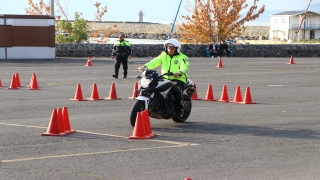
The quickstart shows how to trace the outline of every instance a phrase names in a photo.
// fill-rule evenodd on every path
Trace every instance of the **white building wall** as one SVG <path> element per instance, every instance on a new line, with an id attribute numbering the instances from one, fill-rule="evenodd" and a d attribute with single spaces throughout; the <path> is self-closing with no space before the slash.
<path id="1" fill-rule="evenodd" d="M 320 40 L 320 30 L 315 30 L 315 38 L 316 40 Z"/>
<path id="2" fill-rule="evenodd" d="M 5 59 L 6 58 L 5 53 L 5 47 L 0 47 L 0 59 Z"/>
<path id="3" fill-rule="evenodd" d="M 273 40 L 280 38 L 278 39 L 283 40 L 288 39 L 289 34 L 289 16 L 271 16 L 270 19 L 270 28 L 269 39 L 271 40 L 275 39 Z"/>
<path id="4" fill-rule="evenodd" d="M 275 38 L 273 37 L 277 37 L 282 40 L 284 39 L 293 40 L 296 36 L 297 29 L 299 28 L 303 15 L 303 14 L 295 16 L 283 15 L 271 15 L 270 18 L 270 26 L 269 39 L 271 40 Z M 307 14 L 307 18 L 306 19 L 304 24 L 304 21 L 301 25 L 301 28 L 297 36 L 296 41 L 304 39 L 310 39 L 310 30 L 315 30 L 315 39 L 316 39 L 320 36 L 320 32 L 319 28 L 320 24 L 320 15 L 313 15 Z M 306 29 L 303 28 L 305 27 Z"/>
<path id="5" fill-rule="evenodd" d="M 7 47 L 7 59 L 55 59 L 55 47 Z"/>

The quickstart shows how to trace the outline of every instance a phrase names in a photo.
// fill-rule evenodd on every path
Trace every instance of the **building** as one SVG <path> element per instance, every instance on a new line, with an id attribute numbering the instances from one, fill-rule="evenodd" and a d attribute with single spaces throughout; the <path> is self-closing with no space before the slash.
<path id="1" fill-rule="evenodd" d="M 55 59 L 55 17 L 47 15 L 23 15 L 5 14 L 0 16 L 0 59 Z"/>
<path id="2" fill-rule="evenodd" d="M 320 14 L 315 12 L 309 11 L 306 13 L 306 17 L 303 19 L 305 11 L 286 11 L 271 15 L 270 16 L 270 23 L 269 40 L 287 40 L 291 41 L 295 39 L 295 41 L 304 40 L 316 39 L 320 39 Z M 300 24 L 301 24 L 300 30 L 298 31 Z M 302 19 L 304 21 L 301 23 Z"/>

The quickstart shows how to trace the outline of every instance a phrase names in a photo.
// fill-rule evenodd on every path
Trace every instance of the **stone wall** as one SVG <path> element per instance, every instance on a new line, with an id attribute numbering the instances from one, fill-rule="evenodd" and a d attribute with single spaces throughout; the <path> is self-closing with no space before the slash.
<path id="1" fill-rule="evenodd" d="M 241 44 L 231 44 L 229 46 L 232 52 L 233 57 L 288 57 L 292 56 L 297 57 L 320 57 L 320 44 L 299 44 L 287 45 L 283 44 L 275 45 L 263 45 Z M 113 44 L 56 44 L 56 56 L 59 57 L 110 57 L 112 52 Z M 155 57 L 161 53 L 164 49 L 162 44 L 134 44 L 133 47 L 133 57 Z M 190 57 L 205 57 L 207 45 L 182 44 L 182 52 Z"/>
<path id="2" fill-rule="evenodd" d="M 135 22 L 96 22 L 96 23 L 91 26 L 90 26 L 89 30 L 104 30 L 108 28 L 113 28 L 114 25 L 117 24 L 117 29 L 121 32 L 127 34 L 143 33 L 146 34 L 169 34 L 171 30 L 172 26 L 172 24 L 147 23 L 141 22 L 143 23 Z M 269 34 L 269 26 L 246 26 L 245 29 L 242 34 L 243 37 L 248 36 L 268 36 Z M 172 32 L 174 34 L 180 34 L 179 28 L 179 24 L 176 24 Z"/>

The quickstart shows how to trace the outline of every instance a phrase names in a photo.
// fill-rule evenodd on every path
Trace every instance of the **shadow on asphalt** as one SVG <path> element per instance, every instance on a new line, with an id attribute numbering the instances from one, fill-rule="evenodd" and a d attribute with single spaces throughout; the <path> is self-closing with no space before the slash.
<path id="1" fill-rule="evenodd" d="M 265 127 L 230 124 L 214 123 L 203 123 L 189 122 L 185 122 L 184 124 L 178 125 L 173 128 L 151 128 L 155 131 L 159 132 L 182 133 L 186 133 L 191 134 L 189 133 L 200 134 L 207 134 L 228 135 L 232 135 L 245 134 L 257 136 L 273 137 L 280 138 L 284 138 L 307 139 L 319 139 L 320 135 L 319 131 L 312 130 L 308 129 L 278 129 Z"/>

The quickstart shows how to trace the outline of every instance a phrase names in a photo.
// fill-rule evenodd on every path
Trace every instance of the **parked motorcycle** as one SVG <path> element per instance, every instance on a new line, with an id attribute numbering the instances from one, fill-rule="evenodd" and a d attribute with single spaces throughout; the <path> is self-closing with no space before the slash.
<path id="1" fill-rule="evenodd" d="M 195 88 L 193 82 L 189 79 L 183 90 L 184 115 L 180 116 L 176 115 L 176 108 L 174 96 L 171 90 L 173 88 L 174 82 L 166 79 L 163 76 L 167 75 L 170 76 L 174 74 L 170 72 L 159 75 L 156 70 L 148 69 L 144 69 L 139 82 L 138 87 L 139 95 L 136 99 L 135 104 L 133 104 L 130 116 L 130 122 L 133 128 L 135 125 L 137 113 L 147 109 L 149 113 L 149 116 L 158 119 L 169 119 L 171 118 L 174 122 L 181 123 L 185 122 L 188 118 L 191 112 L 192 106 L 191 97 L 194 92 Z"/>

